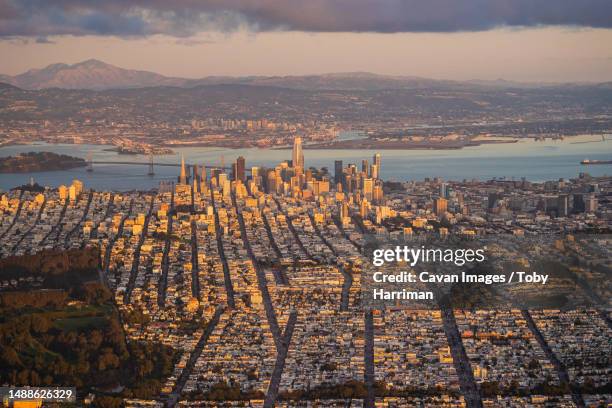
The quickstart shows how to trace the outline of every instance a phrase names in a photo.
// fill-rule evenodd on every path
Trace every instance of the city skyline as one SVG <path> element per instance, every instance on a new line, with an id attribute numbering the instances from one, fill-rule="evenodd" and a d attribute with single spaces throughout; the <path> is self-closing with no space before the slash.
<path id="1" fill-rule="evenodd" d="M 444 302 L 384 308 L 372 307 L 368 297 L 391 292 L 393 285 L 372 290 L 369 251 L 373 236 L 381 249 L 400 242 L 419 248 L 425 242 L 461 237 L 472 243 L 485 239 L 487 257 L 526 260 L 537 271 L 536 260 L 549 259 L 563 273 L 555 274 L 548 287 L 524 293 L 537 303 L 551 295 L 555 302 L 593 300 L 604 306 L 609 293 L 605 274 L 587 266 L 591 260 L 604 259 L 610 251 L 604 233 L 609 227 L 611 179 L 583 174 L 576 178 L 531 183 L 527 180 L 445 181 L 435 177 L 418 181 L 386 183 L 373 175 L 387 164 L 384 153 L 363 157 L 361 164 L 336 161 L 333 175 L 321 168 L 303 171 L 299 138 L 293 150 L 283 150 L 283 161 L 272 167 L 242 174 L 249 162 L 236 154 L 233 176 L 220 167 L 207 172 L 194 169 L 192 181 L 183 156 L 172 168 L 177 183 L 160 185 L 160 190 L 107 191 L 94 189 L 77 179 L 53 189 L 25 185 L 0 196 L 0 235 L 7 243 L 0 251 L 0 305 L 16 307 L 25 323 L 29 305 L 45 306 L 36 312 L 58 327 L 76 325 L 79 335 L 97 339 L 100 332 L 87 326 L 93 309 L 100 313 L 113 304 L 120 316 L 97 315 L 94 319 L 109 319 L 104 345 L 154 348 L 145 358 L 165 361 L 163 371 L 125 378 L 117 373 L 143 363 L 133 363 L 110 346 L 101 354 L 88 344 L 79 360 L 91 361 L 78 388 L 79 398 L 123 402 L 126 406 L 187 407 L 195 405 L 214 406 L 225 399 L 240 407 L 295 407 L 307 400 L 329 408 L 348 403 L 360 407 L 410 407 L 422 403 L 456 408 L 492 406 L 496 404 L 576 407 L 609 402 L 609 378 L 599 365 L 609 346 L 610 320 L 606 310 L 575 308 L 565 311 L 532 309 L 451 308 Z M 52 273 L 62 275 L 90 260 L 89 268 L 79 270 L 81 276 L 90 276 L 91 295 L 84 301 L 76 297 L 84 290 L 77 285 L 70 292 L 69 309 L 46 288 L 45 272 L 32 267 L 40 257 L 60 257 L 68 254 L 67 262 L 57 264 Z M 14 385 L 26 385 L 44 375 L 46 383 L 74 383 L 75 374 L 60 376 L 53 365 L 32 368 L 31 376 L 20 375 L 14 362 L 2 367 L 0 374 Z M 107 384 L 127 386 L 122 394 L 84 396 L 89 385 L 99 385 L 90 375 L 104 374 Z M 58 328 L 41 335 L 45 320 L 31 325 L 33 338 L 64 338 Z M 28 362 L 29 356 L 8 339 L 2 347 L 16 352 L 1 356 Z M 422 294 L 437 292 L 433 284 L 408 287 Z M 40 341 L 63 362 L 65 349 Z M 389 264 L 383 270 L 396 274 L 405 266 Z M 58 309 L 71 311 L 66 318 L 55 318 Z M 109 336 L 122 323 L 125 335 Z M 11 264 L 22 268 L 15 276 Z M 146 381 L 147 391 L 137 388 Z M 513 299 L 502 296 L 503 305 Z M 526 300 L 515 291 L 518 302 Z"/>
<path id="2" fill-rule="evenodd" d="M 99 408 L 411 408 L 597 408 L 612 405 L 612 52 L 612 0 L 103 0 L 0 0 L 0 357 L 0 405 L 17 408 L 52 405 Z"/>

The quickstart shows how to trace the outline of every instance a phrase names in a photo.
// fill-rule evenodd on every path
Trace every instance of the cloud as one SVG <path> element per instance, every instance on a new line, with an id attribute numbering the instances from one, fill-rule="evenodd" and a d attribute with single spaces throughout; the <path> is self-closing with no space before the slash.
<path id="1" fill-rule="evenodd" d="M 437 32 L 480 31 L 503 27 L 564 26 L 612 28 L 612 0 L 171 0 L 103 0 L 0 0 L 0 37 L 41 37 L 64 35 L 85 35 L 139 37 L 161 34 L 184 38 L 206 31 L 230 32 L 243 28 L 256 32 L 282 30 L 314 32 Z"/>

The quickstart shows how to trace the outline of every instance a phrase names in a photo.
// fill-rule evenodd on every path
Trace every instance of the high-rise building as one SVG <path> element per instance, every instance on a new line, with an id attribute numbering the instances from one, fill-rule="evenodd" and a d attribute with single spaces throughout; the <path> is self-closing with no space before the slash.
<path id="1" fill-rule="evenodd" d="M 276 171 L 272 170 L 267 173 L 266 182 L 266 186 L 269 194 L 270 193 L 276 193 L 278 188 L 277 181 L 277 176 Z"/>
<path id="2" fill-rule="evenodd" d="M 192 173 L 193 181 L 195 182 L 199 182 L 199 167 L 196 163 L 193 167 Z"/>
<path id="3" fill-rule="evenodd" d="M 569 213 L 569 196 L 565 194 L 561 194 L 563 195 L 559 195 L 557 205 L 557 213 L 558 217 L 567 217 Z"/>
<path id="4" fill-rule="evenodd" d="M 378 167 L 380 171 L 381 163 L 381 154 L 379 153 L 375 153 L 373 157 L 373 164 L 377 166 L 379 166 Z"/>
<path id="5" fill-rule="evenodd" d="M 305 173 L 305 181 L 308 182 L 312 180 L 313 178 L 312 172 L 309 168 Z"/>
<path id="6" fill-rule="evenodd" d="M 224 170 L 217 168 L 215 168 L 211 170 L 211 181 L 213 180 L 217 181 L 216 182 L 218 186 L 219 178 L 219 173 L 220 175 L 223 171 Z"/>
<path id="7" fill-rule="evenodd" d="M 221 183 L 223 197 L 228 198 L 231 196 L 231 183 L 229 179 L 225 178 L 223 181 L 222 185 Z"/>
<path id="8" fill-rule="evenodd" d="M 64 185 L 60 185 L 58 188 L 58 192 L 60 200 L 66 200 L 68 196 L 68 187 L 67 187 Z"/>
<path id="9" fill-rule="evenodd" d="M 383 187 L 382 183 L 376 183 L 373 190 L 373 202 L 379 204 L 383 202 L 383 195 L 384 197 Z"/>
<path id="10" fill-rule="evenodd" d="M 319 187 L 319 193 L 329 193 L 330 189 L 330 184 L 328 179 L 323 179 L 318 182 Z"/>
<path id="11" fill-rule="evenodd" d="M 219 173 L 218 176 L 218 185 L 222 188 L 224 188 L 226 180 L 227 181 L 229 181 L 228 177 L 226 173 Z"/>
<path id="12" fill-rule="evenodd" d="M 374 164 L 372 164 L 370 168 L 371 170 L 371 177 L 374 179 L 379 179 L 379 169 L 378 165 Z"/>
<path id="13" fill-rule="evenodd" d="M 178 179 L 179 184 L 187 184 L 187 176 L 185 164 L 184 157 L 185 156 L 181 155 L 181 168 L 180 172 L 179 181 Z"/>
<path id="14" fill-rule="evenodd" d="M 291 190 L 293 191 L 295 190 L 299 190 L 301 186 L 300 179 L 300 177 L 298 176 L 292 176 L 289 181 Z"/>
<path id="15" fill-rule="evenodd" d="M 373 160 L 372 165 L 370 169 L 370 176 L 374 179 L 378 179 L 380 178 L 381 166 L 381 154 L 376 152 L 373 156 Z"/>
<path id="16" fill-rule="evenodd" d="M 447 212 L 448 202 L 446 199 L 442 198 L 438 198 L 434 200 L 434 210 L 436 215 L 440 216 Z"/>
<path id="17" fill-rule="evenodd" d="M 74 184 L 72 184 L 68 189 L 69 194 L 69 198 L 72 202 L 76 201 L 77 195 L 76 188 Z"/>
<path id="18" fill-rule="evenodd" d="M 197 164 L 193 166 L 193 171 L 192 182 L 193 190 L 195 193 L 199 192 L 200 180 L 199 172 L 199 168 Z"/>
<path id="19" fill-rule="evenodd" d="M 364 196 L 368 201 L 372 201 L 373 197 L 374 184 L 373 179 L 369 178 L 366 178 L 362 179 L 362 189 Z"/>
<path id="20" fill-rule="evenodd" d="M 235 183 L 235 187 L 236 197 L 241 198 L 242 198 L 246 197 L 247 193 L 246 187 L 244 183 L 241 182 L 243 181 L 237 180 Z"/>
<path id="21" fill-rule="evenodd" d="M 336 184 L 341 183 L 342 183 L 343 179 L 343 164 L 342 160 L 335 160 L 334 165 L 334 180 Z"/>
<path id="22" fill-rule="evenodd" d="M 344 186 L 346 191 L 349 192 L 353 192 L 353 177 L 349 174 L 345 174 L 343 178 L 344 178 Z"/>
<path id="23" fill-rule="evenodd" d="M 366 175 L 364 176 L 369 177 L 370 173 L 369 165 L 368 161 L 364 159 L 363 161 L 362 159 L 362 172 Z"/>
<path id="24" fill-rule="evenodd" d="M 302 147 L 302 141 L 301 137 L 295 137 L 294 142 L 292 154 L 292 165 L 294 168 L 298 168 L 302 170 L 304 169 L 304 157 Z"/>
<path id="25" fill-rule="evenodd" d="M 365 199 L 364 198 L 361 202 L 360 207 L 360 216 L 365 219 L 368 213 L 368 201 Z"/>
<path id="26" fill-rule="evenodd" d="M 494 192 L 489 192 L 488 197 L 488 209 L 493 209 L 495 206 L 497 202 L 501 197 L 501 195 L 496 191 L 492 191 Z"/>
<path id="27" fill-rule="evenodd" d="M 83 182 L 77 179 L 74 179 L 72 183 L 72 186 L 74 186 L 76 196 L 79 196 L 83 191 L 84 187 Z"/>
<path id="28" fill-rule="evenodd" d="M 594 213 L 597 211 L 598 205 L 598 201 L 596 196 L 594 195 L 588 195 L 585 200 L 585 211 L 588 213 Z"/>
<path id="29" fill-rule="evenodd" d="M 346 218 L 350 217 L 349 209 L 348 204 L 345 200 L 341 205 L 341 218 Z"/>
<path id="30" fill-rule="evenodd" d="M 573 194 L 573 212 L 577 213 L 581 213 L 585 211 L 586 207 L 585 206 L 584 195 L 579 193 L 575 193 L 577 194 Z"/>
<path id="31" fill-rule="evenodd" d="M 235 180 L 239 180 L 243 182 L 247 181 L 246 180 L 246 175 L 245 170 L 246 166 L 245 162 L 245 158 L 241 156 L 239 156 L 236 161 L 235 172 L 234 176 Z"/>
<path id="32" fill-rule="evenodd" d="M 449 198 L 449 187 L 447 183 L 441 183 L 440 186 L 440 197 L 447 199 Z"/>

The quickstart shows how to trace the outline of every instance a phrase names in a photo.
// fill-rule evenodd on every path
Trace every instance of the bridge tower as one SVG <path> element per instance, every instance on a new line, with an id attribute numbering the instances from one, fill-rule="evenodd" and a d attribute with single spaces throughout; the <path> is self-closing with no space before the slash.
<path id="1" fill-rule="evenodd" d="M 148 174 L 149 176 L 153 176 L 155 173 L 154 174 L 153 159 L 153 154 L 151 153 L 149 153 L 149 159 L 148 170 Z"/>
<path id="2" fill-rule="evenodd" d="M 93 172 L 93 164 L 92 153 L 90 152 L 88 152 L 87 157 L 87 172 Z"/>

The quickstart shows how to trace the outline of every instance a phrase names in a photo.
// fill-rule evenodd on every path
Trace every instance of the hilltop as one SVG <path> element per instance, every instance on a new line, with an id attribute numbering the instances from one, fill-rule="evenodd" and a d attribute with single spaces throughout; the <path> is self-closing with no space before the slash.
<path id="1" fill-rule="evenodd" d="M 414 76 L 383 75 L 366 72 L 349 72 L 312 75 L 264 76 L 245 76 L 241 77 L 219 76 L 209 76 L 197 79 L 170 77 L 153 72 L 121 68 L 95 59 L 91 59 L 74 64 L 56 63 L 40 69 L 32 69 L 16 76 L 0 75 L 0 81 L 27 90 L 36 90 L 52 88 L 100 90 L 152 87 L 157 86 L 170 86 L 186 88 L 205 85 L 242 85 L 267 86 L 306 90 L 358 90 L 367 91 L 389 89 L 444 89 L 448 90 L 513 88 L 514 89 L 525 89 L 558 86 L 567 86 L 573 84 L 525 83 L 501 80 L 489 81 L 456 81 L 425 78 Z"/>

